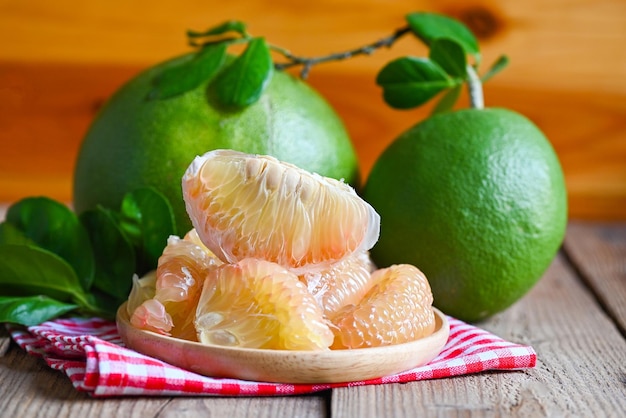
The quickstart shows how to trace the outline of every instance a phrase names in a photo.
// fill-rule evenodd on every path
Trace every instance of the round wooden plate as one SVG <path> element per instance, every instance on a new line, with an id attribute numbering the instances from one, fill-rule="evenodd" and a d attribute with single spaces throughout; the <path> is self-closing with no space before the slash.
<path id="1" fill-rule="evenodd" d="M 449 333 L 449 325 L 445 316 L 435 308 L 436 326 L 434 333 L 427 337 L 412 342 L 390 346 L 349 350 L 303 351 L 274 350 L 242 348 L 208 345 L 170 337 L 135 328 L 130 324 L 125 303 L 117 311 L 117 327 L 126 346 L 136 351 L 179 367 L 205 376 L 234 378 L 246 380 L 285 383 L 333 383 L 365 380 L 395 374 L 426 364 L 439 354 L 447 341 Z"/>

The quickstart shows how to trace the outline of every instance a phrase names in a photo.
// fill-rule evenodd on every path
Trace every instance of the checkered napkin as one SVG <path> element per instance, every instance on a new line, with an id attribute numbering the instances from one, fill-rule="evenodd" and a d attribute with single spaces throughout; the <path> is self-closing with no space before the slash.
<path id="1" fill-rule="evenodd" d="M 535 367 L 536 354 L 532 347 L 508 342 L 486 331 L 448 316 L 450 327 L 449 339 L 440 355 L 426 365 L 394 375 L 363 381 L 334 384 L 282 384 L 207 377 L 190 372 L 138 353 L 125 347 L 117 331 L 115 323 L 96 318 L 88 319 L 61 319 L 26 328 L 10 325 L 6 325 L 14 341 L 29 354 L 43 358 L 51 368 L 65 372 L 77 390 L 87 392 L 96 397 L 132 395 L 157 396 L 207 396 L 212 395 L 253 396 L 288 395 L 311 393 L 338 387 L 404 382 L 455 376 L 489 370 L 511 370 Z"/>

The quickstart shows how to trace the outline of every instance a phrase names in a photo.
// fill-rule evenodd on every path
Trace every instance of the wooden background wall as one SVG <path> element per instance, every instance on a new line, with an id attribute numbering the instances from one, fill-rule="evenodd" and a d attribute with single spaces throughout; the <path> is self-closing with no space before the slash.
<path id="1" fill-rule="evenodd" d="M 558 153 L 566 175 L 572 219 L 626 219 L 626 0 L 412 0 L 243 0 L 239 1 L 189 0 L 166 1 L 152 0 L 0 0 L 0 202 L 38 194 L 70 201 L 73 164 L 81 139 L 98 108 L 119 86 L 143 68 L 187 51 L 184 34 L 186 29 L 202 29 L 231 18 L 247 21 L 250 31 L 301 55 L 321 55 L 360 46 L 388 35 L 404 24 L 403 15 L 413 11 L 439 11 L 461 18 L 479 35 L 486 64 L 505 52 L 512 59 L 509 68 L 485 85 L 487 106 L 505 106 L 525 114 L 543 129 Z M 397 111 L 386 107 L 374 82 L 375 73 L 390 59 L 407 54 L 424 54 L 422 46 L 407 37 L 390 50 L 380 51 L 371 56 L 315 67 L 308 81 L 327 98 L 343 118 L 352 136 L 366 176 L 377 155 L 395 136 L 424 117 L 428 110 Z"/>

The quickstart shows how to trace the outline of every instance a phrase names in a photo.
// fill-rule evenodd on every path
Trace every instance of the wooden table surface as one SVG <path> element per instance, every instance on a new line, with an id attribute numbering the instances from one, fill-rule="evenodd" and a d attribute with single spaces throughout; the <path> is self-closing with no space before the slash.
<path id="1" fill-rule="evenodd" d="M 502 416 L 547 417 L 622 417 L 626 408 L 626 223 L 604 223 L 570 222 L 563 247 L 542 279 L 524 298 L 507 310 L 477 325 L 511 341 L 532 345 L 538 354 L 537 366 L 530 370 L 507 372 L 487 372 L 473 375 L 403 384 L 342 388 L 307 396 L 248 398 L 215 397 L 185 398 L 180 397 L 95 399 L 75 390 L 66 376 L 47 367 L 43 361 L 28 355 L 12 342 L 4 328 L 0 326 L 0 415 L 4 417 L 143 417 L 289 417 L 378 417 L 455 416 L 489 417 Z M 0 220 L 4 216 L 0 206 Z"/>

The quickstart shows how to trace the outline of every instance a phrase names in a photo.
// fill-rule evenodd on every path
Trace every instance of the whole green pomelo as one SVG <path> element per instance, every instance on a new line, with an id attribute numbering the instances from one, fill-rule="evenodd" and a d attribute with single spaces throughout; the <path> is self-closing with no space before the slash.
<path id="1" fill-rule="evenodd" d="M 118 209 L 124 194 L 138 187 L 153 186 L 168 198 L 174 209 L 179 234 L 183 234 L 192 227 L 182 200 L 181 181 L 183 173 L 194 157 L 213 149 L 227 148 L 249 153 L 268 154 L 311 171 L 358 185 L 358 164 L 356 154 L 342 121 L 328 103 L 306 83 L 288 73 L 275 71 L 265 91 L 257 102 L 239 111 L 231 112 L 221 110 L 207 101 L 207 82 L 188 92 L 168 99 L 151 100 L 147 98 L 153 87 L 153 80 L 166 69 L 191 57 L 186 55 L 152 67 L 141 73 L 119 89 L 102 108 L 90 127 L 83 141 L 77 158 L 74 176 L 73 204 L 78 213 L 98 205 Z"/>
<path id="2" fill-rule="evenodd" d="M 363 195 L 381 215 L 381 236 L 370 255 L 379 267 L 400 263 L 412 263 L 425 273 L 432 287 L 435 305 L 445 313 L 470 322 L 481 320 L 505 309 L 524 295 L 541 277 L 553 259 L 563 240 L 567 221 L 567 201 L 564 177 L 555 151 L 540 130 L 527 118 L 510 110 L 492 108 L 459 110 L 430 117 L 402 134 L 377 159 L 364 187 Z"/>

